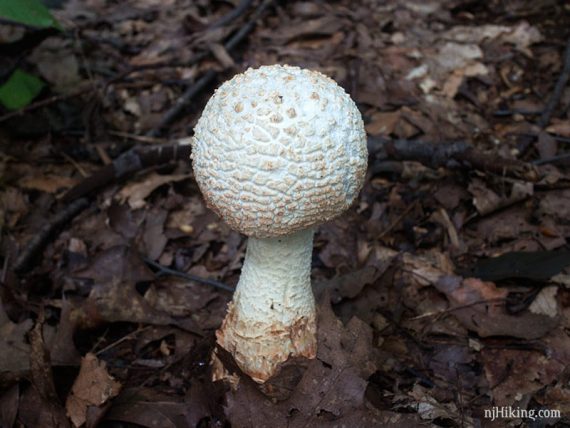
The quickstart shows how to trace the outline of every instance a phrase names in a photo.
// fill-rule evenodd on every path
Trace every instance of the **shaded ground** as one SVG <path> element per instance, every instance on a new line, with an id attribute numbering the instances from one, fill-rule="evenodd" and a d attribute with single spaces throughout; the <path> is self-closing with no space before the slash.
<path id="1" fill-rule="evenodd" d="M 232 2 L 69 0 L 56 14 L 68 33 L 49 37 L 26 58 L 26 66 L 40 74 L 51 87 L 22 114 L 1 114 L 0 202 L 3 259 L 0 316 L 0 427 L 98 426 L 105 427 L 308 426 L 568 426 L 570 422 L 570 282 L 569 277 L 570 197 L 567 146 L 570 141 L 570 86 L 555 88 L 564 68 L 570 10 L 564 1 L 509 2 L 427 1 L 244 2 L 243 15 L 232 16 Z M 234 392 L 209 382 L 208 366 L 214 331 L 223 317 L 244 256 L 245 240 L 205 208 L 190 169 L 188 138 L 203 106 L 217 85 L 247 67 L 283 62 L 322 71 L 336 80 L 354 97 L 365 119 L 371 155 L 366 184 L 355 206 L 345 216 L 318 229 L 313 260 L 314 290 L 320 300 L 319 355 L 316 361 L 293 364 L 273 385 L 273 399 L 267 398 L 245 378 Z M 484 414 L 495 406 L 528 411 L 557 410 L 561 415 L 534 420 L 514 415 L 493 422 Z M 172 109 L 181 98 L 185 108 Z"/>

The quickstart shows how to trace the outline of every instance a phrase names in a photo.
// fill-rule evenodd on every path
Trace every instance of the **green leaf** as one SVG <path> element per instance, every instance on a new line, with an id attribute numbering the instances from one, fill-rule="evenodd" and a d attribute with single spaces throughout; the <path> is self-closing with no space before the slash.
<path id="1" fill-rule="evenodd" d="M 18 69 L 10 77 L 4 84 L 0 86 L 0 103 L 9 110 L 15 110 L 20 109 L 28 105 L 40 92 L 44 86 L 44 83 L 40 79 L 33 75 L 27 73 Z"/>
<path id="2" fill-rule="evenodd" d="M 0 0 L 0 17 L 13 22 L 28 25 L 34 27 L 43 28 L 52 27 L 62 30 L 61 26 L 51 14 L 46 6 L 39 0 Z"/>

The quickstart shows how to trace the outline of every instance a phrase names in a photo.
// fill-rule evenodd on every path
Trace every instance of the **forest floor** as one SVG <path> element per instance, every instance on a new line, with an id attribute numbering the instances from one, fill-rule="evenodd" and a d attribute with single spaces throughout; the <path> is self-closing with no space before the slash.
<path id="1" fill-rule="evenodd" d="M 19 60 L 48 84 L 40 96 L 21 112 L 0 111 L 0 427 L 44 428 L 72 426 L 103 427 L 416 427 L 570 426 L 570 84 L 570 8 L 566 1 L 370 0 L 310 1 L 68 0 L 52 11 L 66 31 L 34 38 L 35 30 L 0 26 L 0 55 L 15 56 L 2 46 L 22 42 L 28 54 Z M 345 215 L 317 229 L 311 273 L 319 306 L 319 350 L 316 360 L 298 365 L 295 375 L 272 380 L 273 396 L 264 395 L 254 383 L 243 376 L 235 389 L 211 380 L 209 363 L 215 335 L 239 276 L 247 241 L 206 208 L 192 174 L 188 144 L 203 107 L 218 85 L 247 68 L 278 62 L 322 71 L 343 86 L 361 109 L 368 135 L 370 158 L 365 185 L 353 207 Z"/>

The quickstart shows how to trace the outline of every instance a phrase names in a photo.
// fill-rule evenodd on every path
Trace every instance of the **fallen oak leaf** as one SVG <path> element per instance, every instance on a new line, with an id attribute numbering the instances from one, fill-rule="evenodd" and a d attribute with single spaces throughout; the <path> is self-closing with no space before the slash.
<path id="1" fill-rule="evenodd" d="M 127 202 L 132 209 L 142 208 L 146 204 L 145 199 L 155 190 L 159 187 L 165 184 L 184 180 L 189 178 L 190 174 L 161 175 L 153 172 L 140 181 L 128 184 L 122 188 L 118 195 L 118 198 L 121 203 Z"/>
<path id="2" fill-rule="evenodd" d="M 30 346 L 25 337 L 33 325 L 33 321 L 28 319 L 17 324 L 13 322 L 8 318 L 0 302 L 0 349 L 3 349 L 0 353 L 0 386 L 13 380 L 17 380 L 22 375 L 29 369 L 29 364 Z"/>
<path id="3" fill-rule="evenodd" d="M 292 25 L 284 27 L 284 29 L 279 32 L 275 32 L 274 30 L 262 35 L 278 43 L 286 44 L 294 40 L 307 37 L 322 36 L 330 36 L 343 28 L 346 24 L 345 20 L 335 16 L 330 15 L 314 19 L 305 20 L 302 25 Z"/>
<path id="4" fill-rule="evenodd" d="M 36 190 L 49 193 L 55 193 L 60 190 L 70 188 L 77 184 L 77 180 L 70 177 L 60 176 L 50 174 L 45 175 L 26 177 L 21 179 L 18 183 L 20 187 L 30 190 Z"/>
<path id="5" fill-rule="evenodd" d="M 327 291 L 331 294 L 331 302 L 336 303 L 345 298 L 353 298 L 357 296 L 366 285 L 371 283 L 379 277 L 383 272 L 373 266 L 365 266 L 358 270 L 327 280 L 316 282 L 312 286 L 314 294 L 318 297 Z"/>
<path id="6" fill-rule="evenodd" d="M 549 286 L 542 289 L 541 290 L 536 297 L 529 307 L 529 311 L 536 314 L 541 314 L 549 316 L 553 318 L 557 317 L 558 313 L 558 305 L 556 297 L 557 296 L 558 288 L 557 286 Z"/>
<path id="7" fill-rule="evenodd" d="M 0 395 L 0 426 L 5 427 L 13 427 L 15 423 L 17 415 L 19 405 L 20 397 L 20 388 L 18 382 L 12 386 L 6 391 Z"/>
<path id="8" fill-rule="evenodd" d="M 218 400 L 218 393 L 211 382 L 205 383 L 195 380 L 190 384 L 188 393 L 185 397 L 165 395 L 149 388 L 132 388 L 124 390 L 113 402 L 109 411 L 105 416 L 105 420 L 116 421 L 152 428 L 158 427 L 163 428 L 171 428 L 194 427 L 200 426 L 200 421 L 216 412 L 215 407 L 219 407 Z"/>
<path id="9" fill-rule="evenodd" d="M 110 399 L 118 395 L 121 386 L 107 371 L 104 362 L 98 360 L 94 354 L 89 353 L 82 359 L 79 373 L 72 387 L 70 395 L 67 397 L 66 406 L 67 415 L 76 427 L 82 426 L 87 420 L 87 414 L 91 406 L 98 407 L 101 412 L 101 406 L 106 403 Z"/>
<path id="10" fill-rule="evenodd" d="M 553 134 L 556 134 L 565 137 L 570 137 L 570 120 L 565 120 L 567 121 L 561 121 L 554 123 L 546 128 L 546 132 Z"/>
<path id="11" fill-rule="evenodd" d="M 43 426 L 47 428 L 66 428 L 70 426 L 65 414 L 65 410 L 60 402 L 55 385 L 50 354 L 44 341 L 43 334 L 43 328 L 45 321 L 45 315 L 44 308 L 41 307 L 37 320 L 29 335 L 30 347 L 30 376 L 33 388 L 39 396 L 40 407 L 38 414 L 44 413 L 41 418 Z"/>
<path id="12" fill-rule="evenodd" d="M 160 325 L 175 325 L 194 334 L 202 335 L 201 330 L 193 319 L 189 317 L 175 317 L 166 311 L 162 311 L 154 307 L 148 300 L 145 293 L 141 294 L 135 287 L 140 283 L 148 283 L 156 278 L 140 257 L 127 246 L 114 246 L 97 255 L 89 267 L 73 274 L 75 278 L 91 279 L 93 283 L 88 298 L 78 307 L 74 310 L 72 315 L 80 327 L 92 327 L 104 322 L 116 322 L 120 321 Z"/>
<path id="13" fill-rule="evenodd" d="M 34 323 L 30 318 L 17 324 L 12 322 L 5 313 L 0 302 L 0 350 L 0 387 L 18 380 L 30 370 L 30 360 L 31 348 L 27 337 Z M 68 316 L 71 307 L 65 302 L 62 306 L 62 316 L 56 328 L 44 323 L 42 327 L 46 345 L 49 350 L 52 365 L 75 365 L 77 353 L 74 347 L 72 338 L 74 330 L 74 326 Z"/>
<path id="14" fill-rule="evenodd" d="M 276 403 L 261 393 L 257 385 L 250 379 L 246 377 L 241 378 L 235 390 L 227 392 L 225 413 L 232 425 L 238 427 L 282 427 L 295 428 L 299 427 L 368 426 L 419 426 L 419 419 L 414 415 L 402 415 L 391 412 L 382 412 L 372 407 L 364 397 L 368 383 L 367 379 L 376 369 L 371 327 L 357 318 L 353 319 L 344 327 L 332 310 L 328 293 L 324 293 L 319 306 L 319 321 L 317 358 L 307 362 L 307 367 L 298 384 L 287 399 Z"/>
<path id="15" fill-rule="evenodd" d="M 533 313 L 525 311 L 516 315 L 508 314 L 505 307 L 505 300 L 508 294 L 507 290 L 497 288 L 492 282 L 484 282 L 475 278 L 463 278 L 455 276 L 444 276 L 434 283 L 435 288 L 445 294 L 450 303 L 450 311 L 465 328 L 476 332 L 480 337 L 497 336 L 510 336 L 529 340 L 540 338 L 557 326 L 560 320 L 560 315 L 553 317 L 548 315 Z"/>
<path id="16" fill-rule="evenodd" d="M 561 377 L 570 364 L 570 342 L 566 333 L 558 329 L 549 334 L 540 343 L 545 349 L 541 351 L 529 349 L 497 349 L 485 348 L 481 349 L 481 355 L 485 376 L 491 388 L 494 405 L 503 406 L 515 405 L 528 394 L 533 394 Z"/>

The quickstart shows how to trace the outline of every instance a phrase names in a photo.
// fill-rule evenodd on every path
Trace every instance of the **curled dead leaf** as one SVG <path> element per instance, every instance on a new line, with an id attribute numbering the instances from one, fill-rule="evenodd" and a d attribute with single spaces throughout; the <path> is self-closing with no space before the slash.
<path id="1" fill-rule="evenodd" d="M 106 370 L 105 363 L 101 361 L 92 353 L 89 353 L 82 359 L 79 373 L 73 385 L 71 392 L 66 401 L 66 408 L 68 416 L 76 427 L 82 426 L 87 421 L 87 412 L 91 406 L 100 407 L 112 398 L 118 395 L 121 386 Z"/>

